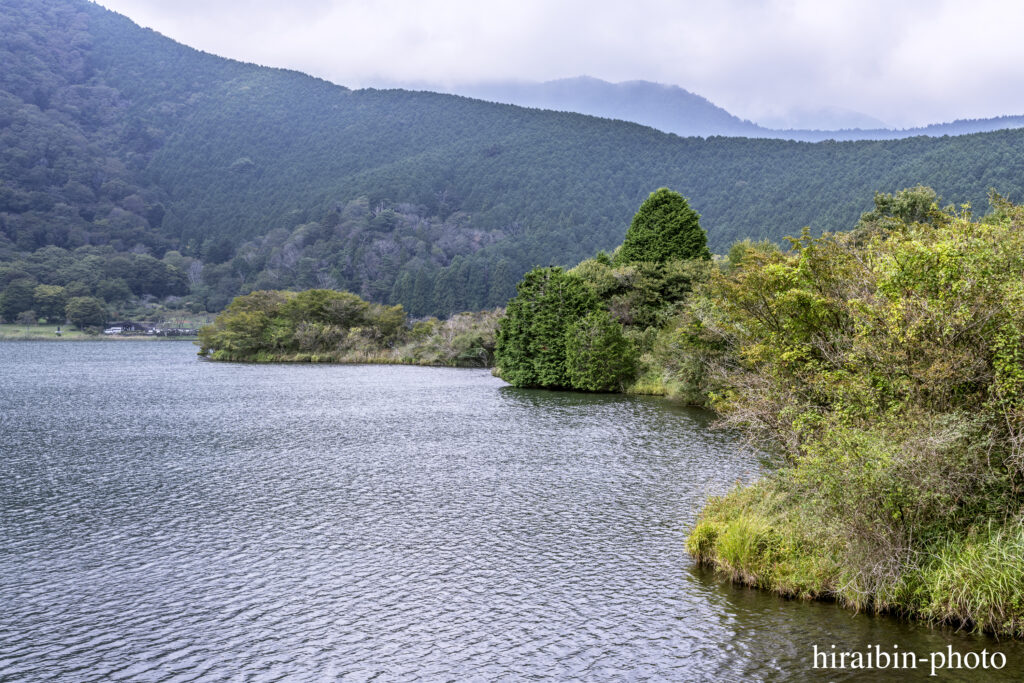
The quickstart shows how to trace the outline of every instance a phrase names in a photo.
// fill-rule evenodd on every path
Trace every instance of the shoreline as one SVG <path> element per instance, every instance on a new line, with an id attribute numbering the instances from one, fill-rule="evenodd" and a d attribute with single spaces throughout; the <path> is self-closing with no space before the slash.
<path id="1" fill-rule="evenodd" d="M 198 341 L 198 335 L 149 335 L 145 334 L 105 335 L 98 331 L 94 332 L 89 332 L 78 329 L 70 324 L 34 324 L 30 326 L 8 323 L 2 323 L 0 327 L 0 342 L 11 341 L 52 341 L 56 342 L 73 341 L 141 341 L 164 340 Z M 59 327 L 61 334 L 56 334 Z"/>
<path id="2" fill-rule="evenodd" d="M 348 357 L 340 357 L 335 354 L 321 353 L 269 354 L 257 354 L 245 356 L 233 356 L 221 355 L 217 358 L 217 353 L 205 353 L 200 352 L 196 354 L 207 361 L 218 363 L 263 364 L 289 364 L 293 365 L 308 364 L 331 365 L 400 365 L 422 367 L 433 367 L 493 370 L 493 365 L 464 365 L 418 360 L 406 357 L 380 356 L 369 354 L 353 354 Z"/>
<path id="3" fill-rule="evenodd" d="M 90 341 L 131 342 L 176 341 L 187 341 L 194 342 L 198 341 L 198 337 L 194 336 L 188 337 L 129 336 L 82 335 L 78 334 L 70 336 L 54 336 L 31 335 L 0 335 L 0 342 L 24 342 L 29 341 L 52 342 L 86 342 Z"/>

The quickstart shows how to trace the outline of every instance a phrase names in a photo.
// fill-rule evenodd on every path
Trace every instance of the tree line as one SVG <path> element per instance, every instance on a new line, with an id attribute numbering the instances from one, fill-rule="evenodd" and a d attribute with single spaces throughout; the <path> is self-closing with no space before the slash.
<path id="1" fill-rule="evenodd" d="M 476 367 L 490 367 L 493 357 L 495 332 L 501 310 L 458 314 L 443 321 L 433 317 L 410 322 L 401 305 L 389 306 L 368 302 L 353 293 L 319 289 L 300 291 L 261 290 L 235 298 L 214 323 L 199 330 L 200 355 L 216 361 L 274 362 L 365 362 Z"/>
<path id="2" fill-rule="evenodd" d="M 517 294 L 509 303 L 496 340 L 496 361 L 499 376 L 516 386 L 595 391 L 622 391 L 635 380 L 638 354 L 644 349 L 648 330 L 656 329 L 668 311 L 682 302 L 694 282 L 705 274 L 710 255 L 699 217 L 682 195 L 665 187 L 653 192 L 638 210 L 627 230 L 623 244 L 610 256 L 603 252 L 567 272 L 556 266 L 531 270 L 517 286 Z"/>

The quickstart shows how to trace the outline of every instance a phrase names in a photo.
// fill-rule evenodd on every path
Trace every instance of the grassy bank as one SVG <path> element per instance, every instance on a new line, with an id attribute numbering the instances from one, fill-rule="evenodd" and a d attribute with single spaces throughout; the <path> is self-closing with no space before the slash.
<path id="1" fill-rule="evenodd" d="M 71 326 L 61 326 L 61 336 L 56 335 L 57 325 L 36 325 L 0 324 L 0 340 L 74 340 L 95 339 L 102 335 L 86 333 Z"/>
<path id="2" fill-rule="evenodd" d="M 0 324 L 0 341 L 86 341 L 90 340 L 121 341 L 130 341 L 179 340 L 194 341 L 198 338 L 194 336 L 164 337 L 141 335 L 107 335 L 94 331 L 83 331 L 71 326 L 60 326 L 61 335 L 56 334 L 57 326 L 45 324 L 28 326 L 11 324 Z"/>
<path id="3" fill-rule="evenodd" d="M 947 529 L 945 534 L 917 547 L 893 548 L 893 537 L 845 537 L 824 519 L 816 505 L 791 496 L 775 476 L 710 501 L 688 539 L 687 550 L 701 564 L 712 567 L 735 582 L 769 590 L 793 598 L 833 600 L 854 610 L 886 613 L 1018 638 L 1024 637 L 1024 531 L 1018 521 L 963 529 Z M 893 551 L 886 562 L 879 563 L 878 544 Z"/>
<path id="4" fill-rule="evenodd" d="M 736 581 L 795 597 L 829 599 L 858 610 L 887 612 L 1014 637 L 1024 637 L 1024 266 L 1024 209 L 996 199 L 994 213 L 982 220 L 926 202 L 883 203 L 851 233 L 796 240 L 789 254 L 765 245 L 741 245 L 691 300 L 683 328 L 690 342 L 679 354 L 699 359 L 707 399 L 726 425 L 741 429 L 776 465 L 763 480 L 709 501 L 687 543 L 693 557 Z"/>

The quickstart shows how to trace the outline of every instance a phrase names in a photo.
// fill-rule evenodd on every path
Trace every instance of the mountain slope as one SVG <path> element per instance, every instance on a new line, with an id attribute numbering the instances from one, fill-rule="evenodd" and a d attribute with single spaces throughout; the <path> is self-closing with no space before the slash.
<path id="1" fill-rule="evenodd" d="M 898 141 L 812 144 L 769 139 L 683 138 L 631 123 L 492 103 L 436 93 L 348 89 L 297 73 L 234 62 L 187 48 L 84 0 L 0 0 L 0 225 L 0 287 L 46 283 L 100 296 L 180 293 L 179 279 L 188 276 L 187 300 L 213 310 L 252 288 L 340 287 L 377 301 L 404 304 L 413 314 L 444 313 L 501 304 L 512 294 L 520 275 L 535 264 L 571 263 L 618 244 L 635 209 L 654 188 L 666 185 L 683 193 L 701 214 L 713 250 L 744 237 L 780 239 L 810 224 L 815 230 L 850 227 L 875 193 L 920 183 L 932 184 L 947 200 L 983 205 L 990 186 L 1018 198 L 1024 189 L 1023 132 L 1009 131 L 954 138 L 912 138 Z M 148 254 L 168 269 L 163 280 L 123 274 L 127 262 L 152 270 Z"/>

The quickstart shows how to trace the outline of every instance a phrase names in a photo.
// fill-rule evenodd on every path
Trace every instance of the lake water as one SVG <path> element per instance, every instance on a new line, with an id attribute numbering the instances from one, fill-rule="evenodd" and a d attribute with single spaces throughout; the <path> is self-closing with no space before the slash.
<path id="1" fill-rule="evenodd" d="M 800 680 L 812 677 L 812 647 L 862 650 L 877 644 L 884 650 L 1004 652 L 1005 669 L 977 674 L 979 681 L 1024 679 L 1022 644 L 935 630 L 731 586 L 694 567 L 684 550 L 685 537 L 705 496 L 757 475 L 758 463 L 724 435 L 708 430 L 709 415 L 657 399 L 516 390 L 482 371 L 388 366 L 239 365 L 201 361 L 189 342 L 0 343 L 0 680 L 292 680 Z M 869 680 L 906 680 L 923 671 L 873 672 Z M 961 671 L 947 680 L 970 680 Z"/>

